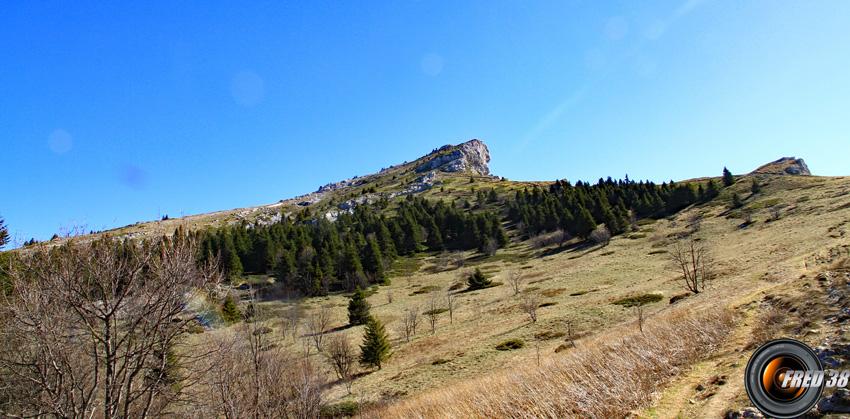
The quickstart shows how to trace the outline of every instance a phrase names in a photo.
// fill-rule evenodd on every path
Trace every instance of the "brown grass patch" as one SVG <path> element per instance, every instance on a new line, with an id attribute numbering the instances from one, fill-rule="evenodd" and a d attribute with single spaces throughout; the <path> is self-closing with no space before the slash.
<path id="1" fill-rule="evenodd" d="M 652 394 L 673 377 L 676 370 L 703 358 L 717 348 L 733 326 L 734 319 L 729 309 L 712 309 L 708 311 L 675 310 L 656 317 L 644 326 L 643 334 L 622 326 L 598 336 L 563 355 L 553 355 L 539 367 L 530 361 L 512 369 L 493 373 L 455 385 L 448 389 L 436 389 L 366 413 L 366 417 L 429 417 L 452 418 L 479 417 L 623 417 L 636 408 L 650 401 Z"/>

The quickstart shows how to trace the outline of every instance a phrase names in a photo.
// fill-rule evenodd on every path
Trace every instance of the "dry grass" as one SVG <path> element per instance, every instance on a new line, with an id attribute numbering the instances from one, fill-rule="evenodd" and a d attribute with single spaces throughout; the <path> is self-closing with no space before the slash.
<path id="1" fill-rule="evenodd" d="M 554 355 L 538 367 L 532 363 L 525 363 L 513 369 L 491 374 L 444 389 L 434 390 L 367 413 L 368 417 L 448 418 L 487 417 L 548 417 L 552 418 L 573 417 L 622 417 L 651 400 L 651 395 L 674 376 L 678 368 L 704 358 L 720 345 L 733 326 L 735 320 L 728 309 L 713 309 L 709 311 L 676 310 L 652 318 L 644 328 L 644 334 L 618 327 L 590 340 L 565 355 Z"/>

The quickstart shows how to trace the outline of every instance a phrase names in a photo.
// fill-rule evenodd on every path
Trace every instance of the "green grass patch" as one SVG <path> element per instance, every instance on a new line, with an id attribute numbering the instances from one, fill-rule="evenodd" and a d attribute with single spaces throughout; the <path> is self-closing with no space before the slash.
<path id="1" fill-rule="evenodd" d="M 401 276 L 409 276 L 418 272 L 423 262 L 419 258 L 413 257 L 402 257 L 395 260 L 392 265 L 390 272 L 392 275 Z"/>
<path id="2" fill-rule="evenodd" d="M 613 302 L 613 304 L 618 305 L 625 307 L 633 307 L 640 306 L 660 301 L 663 299 L 663 296 L 659 294 L 643 294 L 641 295 L 633 296 L 622 298 Z"/>
<path id="3" fill-rule="evenodd" d="M 627 238 L 632 240 L 641 239 L 647 237 L 647 234 L 643 233 L 635 233 L 628 235 Z"/>
<path id="4" fill-rule="evenodd" d="M 640 226 L 650 225 L 655 223 L 658 220 L 650 218 L 649 218 L 645 218 L 637 221 L 637 225 Z"/>
<path id="5" fill-rule="evenodd" d="M 513 338 L 502 342 L 496 345 L 495 349 L 501 351 L 514 350 L 524 348 L 525 344 L 523 340 L 517 338 Z"/>

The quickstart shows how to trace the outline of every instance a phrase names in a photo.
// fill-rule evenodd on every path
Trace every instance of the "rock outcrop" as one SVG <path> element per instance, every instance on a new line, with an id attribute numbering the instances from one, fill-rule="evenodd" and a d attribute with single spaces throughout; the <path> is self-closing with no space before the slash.
<path id="1" fill-rule="evenodd" d="M 428 160 L 416 168 L 416 172 L 420 173 L 435 170 L 439 170 L 445 172 L 468 172 L 472 174 L 483 175 L 490 175 L 488 164 L 490 160 L 489 150 L 483 142 L 477 139 L 473 139 L 457 146 L 444 146 L 433 152 Z"/>
<path id="2" fill-rule="evenodd" d="M 763 174 L 786 175 L 812 175 L 803 159 L 798 159 L 794 157 L 784 157 L 772 162 L 771 162 L 760 167 L 753 171 L 752 174 Z"/>

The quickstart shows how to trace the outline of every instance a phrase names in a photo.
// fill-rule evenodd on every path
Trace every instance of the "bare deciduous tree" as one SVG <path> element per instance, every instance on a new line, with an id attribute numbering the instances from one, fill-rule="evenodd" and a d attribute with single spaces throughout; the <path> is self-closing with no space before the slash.
<path id="1" fill-rule="evenodd" d="M 450 324 L 453 324 L 453 315 L 454 311 L 457 307 L 457 300 L 455 295 L 449 290 L 448 290 L 445 297 L 446 303 L 446 307 L 448 311 L 450 319 Z"/>
<path id="2" fill-rule="evenodd" d="M 190 365 L 205 352 L 190 347 L 185 337 L 196 320 L 184 312 L 187 301 L 195 293 L 221 281 L 220 273 L 213 263 L 199 269 L 196 263 L 197 248 L 193 240 L 180 234 L 150 243 L 141 244 L 105 238 L 89 243 L 70 242 L 60 247 L 42 247 L 20 255 L 19 265 L 8 273 L 13 288 L 0 306 L 0 331 L 3 341 L 11 350 L 0 350 L 0 374 L 5 385 L 0 390 L 0 411 L 14 416 L 103 417 L 142 417 L 165 414 L 195 377 Z"/>
<path id="3" fill-rule="evenodd" d="M 639 329 L 640 332 L 643 333 L 643 326 L 645 321 L 645 317 L 644 308 L 642 304 L 638 304 L 638 305 L 634 307 L 634 310 Z"/>
<path id="4" fill-rule="evenodd" d="M 430 327 L 432 336 L 435 332 L 438 319 L 438 315 L 445 310 L 440 306 L 439 299 L 439 295 L 437 291 L 430 293 L 430 295 L 426 306 L 426 310 L 424 313 L 428 320 Z"/>
<path id="5" fill-rule="evenodd" d="M 514 295 L 518 295 L 521 291 L 524 280 L 522 273 L 518 271 L 509 271 L 508 274 L 508 281 L 514 293 Z"/>
<path id="6" fill-rule="evenodd" d="M 418 317 L 419 310 L 418 306 L 415 305 L 405 310 L 403 321 L 401 329 L 406 341 L 409 342 L 411 337 L 416 334 L 416 329 L 418 325 L 419 321 L 419 315 Z"/>
<path id="7" fill-rule="evenodd" d="M 214 334 L 206 339 L 213 355 L 204 360 L 209 372 L 193 390 L 194 410 L 192 416 L 235 418 L 297 417 L 301 418 L 318 417 L 322 399 L 322 375 L 307 358 L 300 359 L 286 355 L 273 340 L 271 330 L 265 325 L 247 323 L 241 325 L 234 331 L 227 331 L 221 334 Z"/>
<path id="8" fill-rule="evenodd" d="M 707 284 L 713 277 L 714 262 L 709 250 L 704 244 L 694 240 L 689 240 L 685 243 L 677 242 L 670 251 L 670 257 L 677 269 L 681 271 L 683 284 L 685 288 L 695 294 L 704 290 Z"/>
<path id="9" fill-rule="evenodd" d="M 346 336 L 342 334 L 337 334 L 330 337 L 325 346 L 325 355 L 337 376 L 346 386 L 348 393 L 351 394 L 351 386 L 353 381 L 357 360 L 357 355 L 353 347 Z"/>
<path id="10" fill-rule="evenodd" d="M 519 305 L 522 310 L 528 315 L 532 323 L 535 323 L 537 320 L 537 310 L 539 307 L 539 295 L 536 293 L 527 293 L 522 295 L 520 304 Z"/>
<path id="11" fill-rule="evenodd" d="M 466 259 L 462 251 L 457 251 L 452 253 L 451 258 L 452 263 L 454 264 L 456 268 L 462 268 L 465 264 Z"/>
<path id="12" fill-rule="evenodd" d="M 306 319 L 306 325 L 309 337 L 310 337 L 317 351 L 322 352 L 322 344 L 326 331 L 329 327 L 331 322 L 331 313 L 329 307 L 322 306 L 316 312 L 315 310 L 308 315 Z"/>

